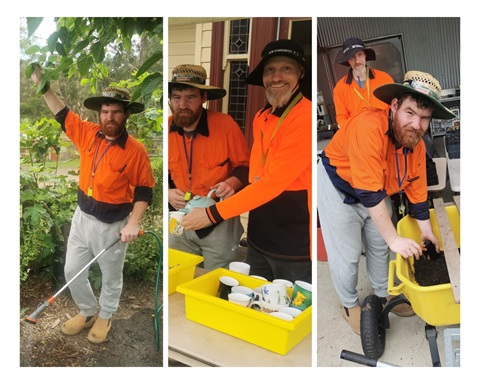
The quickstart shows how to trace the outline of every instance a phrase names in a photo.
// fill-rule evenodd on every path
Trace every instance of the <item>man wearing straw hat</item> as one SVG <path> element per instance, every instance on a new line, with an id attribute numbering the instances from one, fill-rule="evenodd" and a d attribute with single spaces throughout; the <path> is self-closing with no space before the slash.
<path id="1" fill-rule="evenodd" d="M 264 87 L 268 104 L 256 114 L 253 123 L 254 140 L 250 160 L 249 185 L 232 197 L 205 209 L 195 209 L 184 217 L 185 228 L 198 229 L 249 212 L 247 237 L 248 243 L 246 262 L 251 265 L 250 274 L 263 276 L 268 280 L 278 279 L 311 281 L 312 264 L 311 259 L 311 178 L 312 156 L 312 104 L 301 92 L 302 81 L 305 77 L 308 65 L 302 47 L 292 40 L 280 39 L 268 43 L 261 52 L 262 59 L 246 79 L 247 84 Z"/>
<path id="2" fill-rule="evenodd" d="M 362 239 L 367 259 L 367 271 L 375 294 L 386 301 L 390 299 L 387 292 L 389 251 L 401 254 L 403 258 L 414 257 L 418 259 L 425 247 L 424 241 L 430 240 L 439 252 L 438 241 L 433 233 L 429 215 L 429 205 L 427 200 L 426 149 L 422 139 L 428 129 L 431 119 L 451 119 L 455 115 L 442 105 L 439 99 L 441 90 L 439 82 L 430 74 L 418 71 L 409 71 L 405 75 L 403 84 L 387 84 L 374 89 L 374 96 L 391 106 L 388 117 L 384 110 L 373 108 L 360 112 L 338 131 L 321 155 L 322 162 L 319 166 L 318 186 L 319 190 L 319 210 L 325 245 L 329 260 L 329 266 L 334 286 L 341 302 L 341 312 L 355 333 L 360 334 L 360 308 L 357 288 L 359 263 L 362 252 Z M 403 192 L 409 200 L 409 215 L 416 219 L 421 233 L 421 244 L 417 244 L 414 240 L 399 236 L 391 219 L 391 207 L 390 196 L 399 192 L 401 203 Z M 391 308 L 399 316 L 413 316 L 413 311 L 408 304 L 404 303 Z"/>
<path id="3" fill-rule="evenodd" d="M 247 183 L 249 152 L 244 135 L 236 122 L 227 114 L 205 109 L 202 105 L 208 101 L 223 98 L 226 94 L 226 90 L 214 86 L 206 85 L 207 74 L 203 66 L 184 64 L 174 68 L 168 91 L 169 103 L 172 114 L 169 118 L 168 153 L 168 171 L 169 179 L 168 202 L 171 211 L 185 208 L 186 204 L 195 196 L 205 197 L 214 188 L 216 199 L 226 199 L 243 188 Z M 214 226 L 196 231 L 186 231 L 178 235 L 169 234 L 169 247 L 205 257 L 203 267 L 209 270 L 220 268 L 228 268 L 229 263 L 236 259 L 238 245 L 244 229 L 238 216 Z"/>
<path id="4" fill-rule="evenodd" d="M 366 48 L 364 43 L 361 39 L 354 37 L 346 39 L 343 44 L 341 55 L 336 61 L 338 64 L 349 67 L 347 74 L 338 81 L 333 91 L 336 120 L 339 127 L 343 127 L 349 119 L 362 109 L 369 106 L 382 109 L 388 109 L 389 105 L 374 97 L 373 92 L 377 87 L 384 84 L 393 83 L 392 77 L 385 72 L 371 68 L 367 65 L 367 61 L 372 61 L 376 60 L 376 54 L 374 50 L 370 48 Z"/>
<path id="5" fill-rule="evenodd" d="M 80 154 L 79 186 L 77 195 L 78 205 L 73 217 L 67 247 L 65 266 L 65 277 L 68 282 L 116 237 L 120 234 L 122 239 L 97 259 L 102 275 L 102 287 L 98 302 L 92 290 L 88 277 L 88 269 L 72 281 L 68 287 L 79 310 L 78 314 L 61 325 L 61 332 L 66 335 L 76 335 L 86 328 L 90 328 L 87 338 L 91 343 L 98 344 L 104 342 L 112 325 L 112 316 L 118 308 L 123 285 L 123 267 L 128 243 L 133 241 L 138 237 L 141 218 L 152 201 L 154 178 L 147 150 L 140 142 L 128 134 L 126 124 L 130 115 L 142 112 L 145 106 L 137 102 L 131 102 L 128 90 L 114 86 L 105 88 L 100 96 L 87 98 L 84 102 L 84 107 L 98 112 L 99 124 L 82 120 L 79 115 L 70 110 L 49 87 L 43 94 L 43 99 L 68 137 L 76 146 Z M 33 82 L 38 85 L 41 78 L 41 70 L 38 66 L 32 75 Z M 97 306 L 101 307 L 97 316 Z"/>

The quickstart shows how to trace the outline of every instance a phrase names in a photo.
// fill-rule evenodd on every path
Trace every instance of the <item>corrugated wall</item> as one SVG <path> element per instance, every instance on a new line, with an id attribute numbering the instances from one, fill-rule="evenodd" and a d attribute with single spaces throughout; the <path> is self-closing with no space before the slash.
<path id="1" fill-rule="evenodd" d="M 394 35 L 402 35 L 407 70 L 414 69 L 425 71 L 430 73 L 437 78 L 444 89 L 451 88 L 460 88 L 460 18 L 350 18 L 317 18 L 317 37 L 319 47 L 324 48 L 341 45 L 347 37 L 358 37 L 364 40 L 374 39 Z M 318 60 L 319 66 L 322 60 Z"/>

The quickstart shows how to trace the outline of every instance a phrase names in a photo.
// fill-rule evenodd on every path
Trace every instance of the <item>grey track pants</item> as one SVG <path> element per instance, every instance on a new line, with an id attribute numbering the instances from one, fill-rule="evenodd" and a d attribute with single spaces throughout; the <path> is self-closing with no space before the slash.
<path id="1" fill-rule="evenodd" d="M 321 161 L 318 165 L 318 205 L 321 227 L 328 259 L 329 267 L 334 287 L 343 306 L 350 308 L 360 303 L 357 290 L 359 264 L 363 249 L 365 248 L 367 273 L 375 295 L 382 297 L 387 297 L 389 248 L 379 233 L 368 212 L 367 208 L 360 203 L 351 205 L 343 203 L 344 195 L 334 187 Z M 391 202 L 388 196 L 386 202 L 391 216 Z"/>
<path id="2" fill-rule="evenodd" d="M 83 316 L 93 316 L 96 312 L 99 303 L 100 307 L 99 316 L 105 319 L 109 319 L 118 307 L 123 286 L 123 267 L 127 248 L 127 244 L 119 241 L 97 259 L 102 275 L 102 284 L 100 296 L 98 302 L 92 289 L 88 276 L 88 269 L 79 275 L 69 286 L 70 291 L 75 302 Z M 65 277 L 68 282 L 90 261 L 114 240 L 116 234 L 126 225 L 127 219 L 110 224 L 104 223 L 89 215 L 84 213 L 77 207 L 72 220 L 72 224 L 68 241 L 65 266 Z"/>
<path id="3" fill-rule="evenodd" d="M 200 239 L 195 231 L 185 231 L 179 236 L 174 236 L 169 233 L 169 247 L 175 249 L 204 257 L 203 267 L 208 270 L 212 270 L 218 268 L 228 268 L 228 264 L 236 259 L 237 255 L 237 250 L 239 242 L 244 230 L 239 217 L 235 217 L 218 224 L 213 231 L 206 236 Z"/>

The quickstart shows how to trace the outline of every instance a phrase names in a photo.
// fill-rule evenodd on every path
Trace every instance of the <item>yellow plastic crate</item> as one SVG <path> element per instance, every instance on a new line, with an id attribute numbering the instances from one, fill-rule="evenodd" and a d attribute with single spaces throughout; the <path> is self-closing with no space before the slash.
<path id="1" fill-rule="evenodd" d="M 202 262 L 203 262 L 204 258 L 200 256 L 169 248 L 168 251 L 168 295 L 175 293 L 178 285 L 184 283 L 193 279 L 196 266 Z"/>
<path id="2" fill-rule="evenodd" d="M 308 308 L 292 321 L 287 321 L 276 318 L 250 308 L 231 303 L 216 296 L 219 285 L 219 278 L 224 275 L 233 277 L 239 281 L 240 285 L 246 286 L 253 289 L 267 283 L 262 280 L 225 269 L 220 268 L 192 280 L 177 287 L 177 291 L 185 295 L 186 318 L 190 320 L 238 338 L 284 356 L 312 331 L 312 307 Z"/>
<path id="3" fill-rule="evenodd" d="M 415 281 L 414 272 L 414 258 L 405 259 L 398 253 L 395 260 L 390 261 L 389 269 L 388 290 L 389 294 L 396 295 L 403 293 L 410 302 L 415 313 L 428 324 L 434 326 L 444 326 L 460 323 L 460 304 L 455 303 L 452 287 L 450 283 L 431 286 L 421 286 Z M 397 225 L 398 235 L 411 238 L 420 243 L 421 232 L 415 219 L 408 216 L 401 219 Z M 457 247 L 460 247 L 460 214 L 455 206 L 445 206 Z M 430 217 L 434 233 L 439 241 L 440 248 L 443 250 L 443 246 L 434 209 L 430 209 Z M 396 270 L 396 277 L 400 280 L 400 284 L 396 286 L 394 280 Z"/>

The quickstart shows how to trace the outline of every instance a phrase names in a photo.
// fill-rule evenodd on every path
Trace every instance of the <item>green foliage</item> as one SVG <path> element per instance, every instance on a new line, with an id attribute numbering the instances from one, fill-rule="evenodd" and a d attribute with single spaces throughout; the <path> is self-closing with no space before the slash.
<path id="1" fill-rule="evenodd" d="M 30 273 L 40 273 L 49 278 L 53 277 L 55 273 L 55 265 L 62 262 L 63 252 L 65 248 L 65 228 L 69 223 L 76 205 L 76 182 L 68 179 L 65 175 L 57 175 L 58 162 L 54 163 L 53 167 L 47 162 L 48 154 L 53 148 L 58 154 L 60 150 L 60 130 L 57 123 L 52 119 L 42 119 L 38 122 L 34 123 L 25 122 L 21 124 L 21 147 L 26 155 L 21 160 L 29 166 L 23 166 L 20 173 L 20 269 L 21 281 L 25 281 Z"/>
<path id="2" fill-rule="evenodd" d="M 129 245 L 125 262 L 124 271 L 125 276 L 131 276 L 136 278 L 153 282 L 155 278 L 157 269 L 159 266 L 159 260 L 163 259 L 162 249 L 159 247 L 158 240 L 162 241 L 163 237 L 162 217 L 163 187 L 162 177 L 163 163 L 162 158 L 157 158 L 152 161 L 152 166 L 155 178 L 155 186 L 153 192 L 153 201 L 142 219 L 141 225 L 145 232 L 151 231 L 155 234 L 153 236 L 147 233 Z"/>

